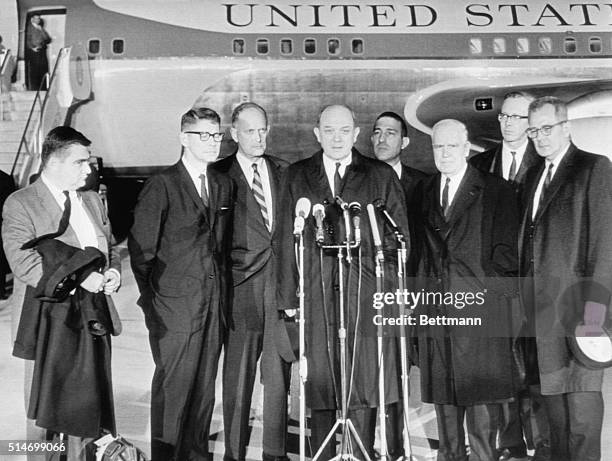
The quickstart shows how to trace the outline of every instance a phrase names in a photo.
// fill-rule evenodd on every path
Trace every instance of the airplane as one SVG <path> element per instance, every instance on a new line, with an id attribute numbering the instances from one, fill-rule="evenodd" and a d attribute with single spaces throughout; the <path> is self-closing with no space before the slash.
<path id="1" fill-rule="evenodd" d="M 143 180 L 180 158 L 178 136 L 180 115 L 193 105 L 204 105 L 218 110 L 227 129 L 232 109 L 244 101 L 255 101 L 267 110 L 271 126 L 268 142 L 269 152 L 291 162 L 309 156 L 319 148 L 312 131 L 322 106 L 334 103 L 348 104 L 354 111 L 362 133 L 355 147 L 370 154 L 369 134 L 376 115 L 390 109 L 404 115 L 409 125 L 410 144 L 403 154 L 404 162 L 432 173 L 433 169 L 430 134 L 433 123 L 444 118 L 456 118 L 466 123 L 474 152 L 481 151 L 501 141 L 497 116 L 504 94 L 525 89 L 537 96 L 555 95 L 569 102 L 575 142 L 584 149 L 611 155 L 612 133 L 612 4 L 607 0 L 478 0 L 385 0 L 312 2 L 301 0 L 33 0 L 0 1 L 1 8 L 16 8 L 19 28 L 19 57 L 23 59 L 24 38 L 32 14 L 42 15 L 53 38 L 49 54 L 57 58 L 55 83 L 48 93 L 43 125 L 68 124 L 85 133 L 93 141 L 94 153 L 103 159 L 111 217 L 119 234 L 125 234 L 130 222 L 121 218 L 132 209 Z M 222 156 L 232 152 L 236 147 L 228 135 L 222 144 Z"/>

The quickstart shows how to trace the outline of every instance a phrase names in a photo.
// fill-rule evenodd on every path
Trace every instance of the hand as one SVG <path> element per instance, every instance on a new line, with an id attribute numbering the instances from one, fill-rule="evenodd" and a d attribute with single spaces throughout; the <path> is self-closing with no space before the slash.
<path id="1" fill-rule="evenodd" d="M 95 293 L 99 292 L 103 289 L 104 277 L 103 275 L 97 272 L 92 272 L 81 284 L 80 286 L 91 293 Z"/>
<path id="2" fill-rule="evenodd" d="M 103 286 L 104 294 L 109 295 L 117 291 L 121 284 L 121 278 L 118 272 L 114 270 L 107 270 L 104 274 L 104 284 Z"/>

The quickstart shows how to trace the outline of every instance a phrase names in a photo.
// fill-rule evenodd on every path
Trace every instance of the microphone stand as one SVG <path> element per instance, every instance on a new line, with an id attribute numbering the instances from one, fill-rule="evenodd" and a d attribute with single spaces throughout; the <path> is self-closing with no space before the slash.
<path id="1" fill-rule="evenodd" d="M 403 440 L 404 458 L 408 461 L 412 460 L 412 453 L 408 423 L 409 406 L 409 376 L 408 357 L 406 341 L 406 329 L 403 323 L 400 326 L 400 348 L 401 370 L 402 404 L 402 411 L 404 420 L 403 433 Z M 406 271 L 407 249 L 404 237 L 401 233 L 396 232 L 396 237 L 400 246 L 397 250 L 397 263 L 398 267 L 397 271 L 399 292 L 404 294 Z M 400 296 L 399 302 L 400 318 L 404 318 L 406 309 L 403 296 Z"/>
<path id="2" fill-rule="evenodd" d="M 353 455 L 349 447 L 350 441 L 350 437 L 352 436 L 362 453 L 366 461 L 371 461 L 371 460 L 352 422 L 348 417 L 347 384 L 347 367 L 346 331 L 345 322 L 344 289 L 344 276 L 343 265 L 344 251 L 347 252 L 346 259 L 349 265 L 351 261 L 350 250 L 359 247 L 360 243 L 350 241 L 350 219 L 348 219 L 348 213 L 345 213 L 346 233 L 347 237 L 346 241 L 339 245 L 328 245 L 318 244 L 323 249 L 329 249 L 336 250 L 338 259 L 339 293 L 340 298 L 338 335 L 340 343 L 340 364 L 341 386 L 341 415 L 337 420 L 314 456 L 311 461 L 318 460 L 324 449 L 332 440 L 338 427 L 342 426 L 342 433 L 340 451 L 338 455 L 333 457 L 331 461 L 340 460 L 356 460 L 360 459 Z M 332 362 L 332 373 L 334 372 Z"/>
<path id="3" fill-rule="evenodd" d="M 384 460 L 388 459 L 388 451 L 386 431 L 385 404 L 385 379 L 384 356 L 384 345 L 383 340 L 384 332 L 383 325 L 379 324 L 377 334 L 378 357 L 379 373 L 379 414 L 380 436 L 380 459 Z M 379 294 L 384 292 L 384 256 L 382 252 L 378 252 L 375 258 L 376 290 Z"/>
<path id="4" fill-rule="evenodd" d="M 298 320 L 299 326 L 299 451 L 300 461 L 305 461 L 306 422 L 305 391 L 305 383 L 307 380 L 307 362 L 305 354 L 305 314 L 304 271 L 304 237 L 302 231 L 297 236 L 295 244 L 297 247 L 299 280 L 298 292 L 299 304 Z"/>

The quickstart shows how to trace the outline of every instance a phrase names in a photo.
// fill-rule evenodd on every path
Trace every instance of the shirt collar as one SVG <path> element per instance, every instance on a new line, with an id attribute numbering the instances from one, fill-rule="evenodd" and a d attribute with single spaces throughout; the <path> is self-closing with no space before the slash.
<path id="1" fill-rule="evenodd" d="M 181 160 L 187 171 L 191 178 L 198 179 L 202 173 L 206 174 L 206 170 L 203 171 L 194 165 L 184 156 L 182 156 Z"/>
<path id="2" fill-rule="evenodd" d="M 336 167 L 336 163 L 340 163 L 340 169 L 341 171 L 345 170 L 347 166 L 351 164 L 352 160 L 352 153 L 343 158 L 339 160 L 330 158 L 323 153 L 323 162 L 326 170 L 330 170 L 334 172 Z"/>
<path id="3" fill-rule="evenodd" d="M 528 139 L 526 139 L 519 147 L 515 148 L 510 147 L 506 142 L 507 141 L 503 141 L 502 146 L 502 150 L 509 153 L 512 152 L 516 152 L 517 154 L 521 154 L 526 151 L 526 150 L 528 143 Z"/>
<path id="4" fill-rule="evenodd" d="M 446 178 L 450 178 L 452 184 L 453 183 L 460 183 L 464 176 L 467 170 L 468 166 L 467 162 L 461 170 L 453 175 L 451 175 L 441 174 L 441 180 L 442 184 L 444 184 L 446 180 Z"/>

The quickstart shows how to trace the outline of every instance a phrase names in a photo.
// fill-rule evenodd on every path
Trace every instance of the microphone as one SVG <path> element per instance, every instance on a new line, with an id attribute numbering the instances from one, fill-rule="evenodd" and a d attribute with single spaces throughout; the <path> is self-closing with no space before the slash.
<path id="1" fill-rule="evenodd" d="M 303 233 L 306 218 L 310 214 L 311 204 L 310 200 L 304 197 L 303 197 L 298 200 L 296 204 L 295 211 L 294 229 L 293 233 L 296 237 Z"/>
<path id="2" fill-rule="evenodd" d="M 351 238 L 351 231 L 349 211 L 349 204 L 343 200 L 340 196 L 335 196 L 335 200 L 338 205 L 343 210 L 343 214 L 345 225 L 346 244 L 349 245 Z"/>
<path id="3" fill-rule="evenodd" d="M 375 248 L 376 254 L 376 259 L 380 261 L 384 261 L 384 255 L 382 249 L 382 244 L 381 240 L 377 221 L 374 207 L 371 203 L 367 205 L 367 210 L 372 231 L 373 240 Z"/>
<path id="4" fill-rule="evenodd" d="M 349 204 L 349 211 L 352 217 L 353 224 L 355 235 L 355 242 L 360 244 L 361 238 L 360 227 L 360 223 L 361 205 L 357 202 L 353 202 Z"/>
<path id="5" fill-rule="evenodd" d="M 379 199 L 374 200 L 373 204 L 376 209 L 381 212 L 385 220 L 389 225 L 395 234 L 403 239 L 404 235 L 401 230 L 391 216 L 387 210 L 383 199 L 377 198 Z"/>
<path id="6" fill-rule="evenodd" d="M 324 240 L 324 236 L 323 221 L 325 217 L 325 207 L 321 204 L 318 203 L 313 206 L 312 210 L 316 223 L 316 235 L 315 239 L 317 243 L 322 244 Z"/>

